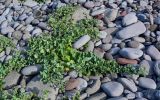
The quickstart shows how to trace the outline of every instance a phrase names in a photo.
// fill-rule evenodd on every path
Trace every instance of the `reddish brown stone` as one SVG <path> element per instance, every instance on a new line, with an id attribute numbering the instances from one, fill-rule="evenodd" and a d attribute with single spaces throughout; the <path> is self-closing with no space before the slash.
<path id="1" fill-rule="evenodd" d="M 120 16 L 124 16 L 128 14 L 127 13 L 126 11 L 122 11 L 121 13 L 120 11 Z"/>
<path id="2" fill-rule="evenodd" d="M 96 19 L 102 20 L 100 19 L 104 18 L 104 14 L 100 14 L 96 16 L 95 15 Z"/>
<path id="3" fill-rule="evenodd" d="M 66 83 L 65 90 L 71 90 L 75 89 L 78 85 L 79 84 L 79 80 L 77 79 L 68 79 L 70 80 Z"/>
<path id="4" fill-rule="evenodd" d="M 124 58 L 117 58 L 117 62 L 120 64 L 137 64 L 139 62 L 137 60 L 133 60 Z"/>
<path id="5" fill-rule="evenodd" d="M 98 27 L 100 31 L 102 31 L 108 28 L 104 27 L 98 26 L 100 27 Z"/>
<path id="6" fill-rule="evenodd" d="M 152 25 L 151 24 L 149 30 L 153 32 L 156 31 L 156 30 L 158 26 L 155 24 Z"/>

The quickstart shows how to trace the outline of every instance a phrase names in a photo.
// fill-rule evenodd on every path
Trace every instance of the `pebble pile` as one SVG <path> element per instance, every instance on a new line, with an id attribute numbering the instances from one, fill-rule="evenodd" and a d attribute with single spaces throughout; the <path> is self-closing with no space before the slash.
<path id="1" fill-rule="evenodd" d="M 146 76 L 142 77 L 138 75 L 112 74 L 107 74 L 104 76 L 82 77 L 78 76 L 76 71 L 71 71 L 65 79 L 67 82 L 65 86 L 65 90 L 66 90 L 64 94 L 58 93 L 58 89 L 50 87 L 48 84 L 45 84 L 40 80 L 39 73 L 42 69 L 40 65 L 35 65 L 27 66 L 22 69 L 20 73 L 13 71 L 6 76 L 4 85 L 5 89 L 9 89 L 14 86 L 19 85 L 25 87 L 27 92 L 33 92 L 41 97 L 45 89 L 50 90 L 48 97 L 52 100 L 62 100 L 62 96 L 64 95 L 70 98 L 80 91 L 80 99 L 83 100 L 160 100 L 160 78 L 159 80 L 160 72 L 160 0 L 92 0 L 78 0 L 48 1 L 42 4 L 38 4 L 37 2 L 31 0 L 27 0 L 24 2 L 20 2 L 17 0 L 0 0 L 0 34 L 12 39 L 18 50 L 25 50 L 28 39 L 32 37 L 40 35 L 42 33 L 48 33 L 52 31 L 47 23 L 49 16 L 47 15 L 55 11 L 55 9 L 68 4 L 80 5 L 82 7 L 76 10 L 72 17 L 73 17 L 74 22 L 85 18 L 94 18 L 98 19 L 98 27 L 100 31 L 98 40 L 92 40 L 89 35 L 85 35 L 80 38 L 74 42 L 73 46 L 75 49 L 79 49 L 85 45 L 88 45 L 85 51 L 89 51 L 92 52 L 99 57 L 108 60 L 115 60 L 122 65 L 131 64 L 137 67 L 144 68 L 146 71 Z M 10 48 L 6 48 L 6 50 L 0 53 L 0 61 L 4 62 L 12 58 L 12 55 L 10 55 Z M 29 76 L 34 76 L 31 80 Z M 21 79 L 22 75 L 25 78 Z"/>

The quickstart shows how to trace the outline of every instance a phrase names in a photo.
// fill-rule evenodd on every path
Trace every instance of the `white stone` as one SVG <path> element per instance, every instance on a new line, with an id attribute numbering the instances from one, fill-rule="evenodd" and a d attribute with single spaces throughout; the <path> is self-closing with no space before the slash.
<path id="1" fill-rule="evenodd" d="M 122 85 L 123 84 L 119 84 L 121 83 L 110 81 L 112 82 L 108 82 L 101 85 L 101 87 L 104 91 L 105 92 L 109 95 L 109 96 L 114 97 L 120 96 L 123 92 L 124 88 Z"/>
<path id="2" fill-rule="evenodd" d="M 83 46 L 90 40 L 90 36 L 89 35 L 85 35 L 81 37 L 73 44 L 73 46 L 76 50 L 77 49 L 81 48 Z"/>
<path id="3" fill-rule="evenodd" d="M 37 5 L 38 3 L 32 0 L 27 0 L 22 4 L 29 7 L 33 7 Z"/>
<path id="4" fill-rule="evenodd" d="M 137 22 L 138 20 L 138 18 L 137 18 L 135 13 L 130 13 L 126 15 L 125 15 L 122 21 L 123 25 L 126 26 L 130 25 Z"/>
<path id="5" fill-rule="evenodd" d="M 143 51 L 139 49 L 133 48 L 124 48 L 122 49 L 121 49 L 119 53 L 120 53 L 120 55 L 126 58 L 131 59 L 136 59 L 140 58 L 143 54 Z"/>
<path id="6" fill-rule="evenodd" d="M 131 38 L 135 36 L 137 36 L 144 33 L 146 30 L 146 29 L 145 25 L 141 22 L 138 22 L 136 23 L 124 28 L 118 32 L 116 33 L 116 37 L 120 38 L 121 39 L 126 39 Z"/>

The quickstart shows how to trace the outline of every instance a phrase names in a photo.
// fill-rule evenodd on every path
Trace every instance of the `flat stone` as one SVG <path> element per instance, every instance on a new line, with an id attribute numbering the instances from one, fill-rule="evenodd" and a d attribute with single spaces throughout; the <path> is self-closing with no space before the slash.
<path id="1" fill-rule="evenodd" d="M 31 34 L 27 33 L 25 33 L 22 38 L 24 40 L 29 40 L 31 38 Z"/>
<path id="2" fill-rule="evenodd" d="M 120 30 L 116 27 L 112 27 L 114 28 L 108 28 L 103 31 L 106 31 L 108 34 L 113 35 Z"/>
<path id="3" fill-rule="evenodd" d="M 119 44 L 123 41 L 122 40 L 115 37 L 113 39 L 112 37 L 111 43 L 114 44 Z"/>
<path id="4" fill-rule="evenodd" d="M 106 37 L 102 39 L 102 43 L 108 43 L 112 40 L 112 36 L 111 35 L 107 35 Z"/>
<path id="5" fill-rule="evenodd" d="M 76 88 L 77 88 L 78 84 L 79 84 L 79 80 L 77 79 L 69 79 L 69 81 L 67 82 L 65 86 L 65 90 L 72 90 Z"/>
<path id="6" fill-rule="evenodd" d="M 5 16 L 0 16 L 0 24 L 4 21 L 6 20 Z"/>
<path id="7" fill-rule="evenodd" d="M 18 82 L 21 75 L 15 71 L 10 72 L 6 77 L 5 77 L 3 86 L 5 89 L 9 89 L 13 87 L 14 86 L 16 86 Z"/>
<path id="8" fill-rule="evenodd" d="M 94 16 L 99 15 L 105 12 L 105 9 L 103 8 L 96 10 L 91 13 L 91 16 Z"/>
<path id="9" fill-rule="evenodd" d="M 94 42 L 90 41 L 89 41 L 87 45 L 87 47 L 85 51 L 89 52 L 93 52 L 94 48 Z"/>
<path id="10" fill-rule="evenodd" d="M 34 17 L 33 16 L 29 16 L 25 21 L 26 24 L 30 24 L 34 19 Z"/>
<path id="11" fill-rule="evenodd" d="M 111 49 L 112 45 L 113 44 L 102 44 L 102 49 L 105 51 L 107 51 Z"/>
<path id="12" fill-rule="evenodd" d="M 34 30 L 34 27 L 31 25 L 27 25 L 24 31 L 26 31 L 30 32 Z"/>
<path id="13" fill-rule="evenodd" d="M 89 19 L 92 17 L 89 15 L 89 10 L 85 9 L 87 8 L 82 7 L 78 7 L 76 11 L 73 13 L 72 18 L 74 22 L 76 22 L 80 20 L 88 18 L 86 19 Z"/>
<path id="14" fill-rule="evenodd" d="M 77 2 L 81 4 L 86 2 L 86 0 L 78 0 Z"/>
<path id="15" fill-rule="evenodd" d="M 126 47 L 126 43 L 122 42 L 119 44 L 119 46 L 121 49 Z"/>
<path id="16" fill-rule="evenodd" d="M 21 14 L 23 15 L 20 15 L 18 19 L 21 21 L 24 21 L 28 16 L 25 14 Z"/>
<path id="17" fill-rule="evenodd" d="M 0 52 L 0 58 L 4 56 L 5 55 L 5 51 L 1 51 L 3 52 Z"/>
<path id="18" fill-rule="evenodd" d="M 122 49 L 121 49 L 119 53 L 120 53 L 120 55 L 126 58 L 131 59 L 136 59 L 140 58 L 143 54 L 143 51 L 138 49 L 132 48 L 124 48 Z"/>
<path id="19" fill-rule="evenodd" d="M 1 33 L 5 35 L 6 34 L 14 32 L 14 29 L 11 27 L 9 26 L 1 29 Z"/>
<path id="20" fill-rule="evenodd" d="M 132 48 L 138 48 L 140 44 L 139 42 L 135 41 L 131 41 L 127 43 L 128 46 Z"/>
<path id="21" fill-rule="evenodd" d="M 151 24 L 149 30 L 152 32 L 156 31 L 156 30 L 158 26 L 155 24 L 152 25 Z"/>
<path id="22" fill-rule="evenodd" d="M 0 26 L 1 29 L 7 27 L 8 25 L 8 21 L 6 20 L 5 22 L 4 20 Z"/>
<path id="23" fill-rule="evenodd" d="M 108 60 L 113 60 L 113 55 L 112 57 L 111 53 L 105 53 L 104 56 L 105 59 Z"/>
<path id="24" fill-rule="evenodd" d="M 160 76 L 160 61 L 156 61 L 154 64 L 153 70 L 154 68 L 154 73 L 158 76 Z"/>
<path id="25" fill-rule="evenodd" d="M 89 9 L 93 8 L 95 6 L 93 1 L 87 1 L 86 3 L 85 1 L 84 7 L 85 7 Z"/>
<path id="26" fill-rule="evenodd" d="M 99 40 L 95 42 L 95 46 L 97 47 L 101 45 L 102 45 L 102 41 L 100 40 Z"/>
<path id="27" fill-rule="evenodd" d="M 6 0 L 5 5 L 5 6 L 9 6 L 11 4 L 12 0 Z"/>
<path id="28" fill-rule="evenodd" d="M 121 39 L 126 39 L 131 38 L 135 36 L 137 36 L 144 33 L 146 30 L 146 29 L 145 25 L 141 22 L 138 22 L 136 23 L 124 28 L 118 32 L 116 33 L 116 37 L 120 38 Z"/>
<path id="29" fill-rule="evenodd" d="M 153 45 L 150 45 L 146 52 L 149 56 L 150 55 L 153 60 L 160 60 L 160 53 L 158 49 Z"/>
<path id="30" fill-rule="evenodd" d="M 138 42 L 143 43 L 145 42 L 145 39 L 142 37 L 133 37 L 133 40 Z"/>
<path id="31" fill-rule="evenodd" d="M 123 25 L 126 26 L 130 25 L 137 22 L 138 20 L 137 16 L 136 18 L 136 13 L 130 13 L 126 15 L 125 15 L 122 21 Z"/>
<path id="32" fill-rule="evenodd" d="M 156 99 L 160 99 L 160 90 L 157 90 L 155 93 L 155 97 Z"/>
<path id="33" fill-rule="evenodd" d="M 107 22 L 114 21 L 116 18 L 118 13 L 118 9 L 112 9 L 108 8 L 108 10 L 107 8 L 104 14 L 105 14 L 104 20 Z"/>
<path id="34" fill-rule="evenodd" d="M 69 72 L 69 76 L 72 78 L 77 78 L 78 74 L 74 69 L 73 71 Z"/>
<path id="35" fill-rule="evenodd" d="M 137 91 L 137 87 L 134 82 L 129 80 L 126 78 L 119 78 L 118 80 L 121 84 L 122 82 L 122 85 L 128 89 L 133 92 L 136 92 Z"/>
<path id="36" fill-rule="evenodd" d="M 82 90 L 86 88 L 88 84 L 87 81 L 82 78 L 79 78 L 77 79 L 79 83 L 78 84 L 76 88 L 78 90 Z"/>
<path id="37" fill-rule="evenodd" d="M 46 98 L 49 100 L 55 100 L 58 93 L 58 88 L 52 87 L 51 88 L 50 84 L 46 84 L 42 82 L 40 76 L 36 76 L 27 84 L 26 89 L 27 92 L 31 92 L 35 94 L 39 97 L 44 97 L 45 94 L 44 91 L 49 91 L 46 93 L 48 93 Z"/>
<path id="38" fill-rule="evenodd" d="M 156 90 L 152 89 L 146 89 L 142 91 L 143 95 L 143 97 L 147 98 L 147 100 L 156 100 L 155 95 Z M 145 100 L 145 99 L 144 98 L 144 100 Z"/>
<path id="39" fill-rule="evenodd" d="M 154 80 L 150 79 L 151 78 L 140 77 L 138 80 L 138 85 L 146 89 L 156 89 L 157 86 Z"/>
<path id="40" fill-rule="evenodd" d="M 129 100 L 127 98 L 123 97 L 117 97 L 108 99 L 106 100 Z"/>
<path id="41" fill-rule="evenodd" d="M 41 65 L 32 65 L 30 66 L 24 67 L 21 72 L 22 74 L 27 76 L 28 75 L 33 75 L 37 74 L 41 71 L 42 67 Z"/>
<path id="42" fill-rule="evenodd" d="M 156 46 L 156 47 L 160 52 L 160 41 L 158 42 L 157 42 L 155 46 Z"/>
<path id="43" fill-rule="evenodd" d="M 93 84 L 89 87 L 87 87 L 86 92 L 90 95 L 95 93 L 99 90 L 101 85 L 101 81 L 99 79 L 95 79 L 97 80 L 94 80 Z"/>
<path id="44" fill-rule="evenodd" d="M 13 56 L 10 55 L 6 56 L 5 61 L 5 62 L 13 58 L 11 57 Z"/>
<path id="45" fill-rule="evenodd" d="M 22 33 L 21 31 L 15 31 L 12 33 L 12 37 L 15 39 L 20 40 L 21 39 L 23 34 Z"/>
<path id="46" fill-rule="evenodd" d="M 94 51 L 94 53 L 97 57 L 102 58 L 103 58 L 105 52 L 103 52 L 105 51 L 99 48 L 95 48 Z"/>
<path id="47" fill-rule="evenodd" d="M 12 49 L 11 47 L 6 47 L 6 52 L 5 50 L 6 55 L 9 55 Z"/>
<path id="48" fill-rule="evenodd" d="M 140 1 L 140 6 L 143 7 L 147 7 L 148 6 L 148 2 L 146 1 Z"/>
<path id="49" fill-rule="evenodd" d="M 122 64 L 137 64 L 139 62 L 136 60 L 129 59 L 123 58 L 118 58 L 116 59 L 117 63 Z"/>
<path id="50" fill-rule="evenodd" d="M 146 54 L 143 55 L 144 60 L 152 61 L 150 60 L 152 60 L 150 56 Z"/>
<path id="51" fill-rule="evenodd" d="M 107 34 L 108 33 L 104 31 L 100 31 L 100 34 L 99 32 L 98 37 L 102 39 L 105 38 L 106 38 Z"/>
<path id="52" fill-rule="evenodd" d="M 5 60 L 6 56 L 5 54 L 4 56 L 0 58 L 0 62 L 2 62 L 2 64 Z"/>
<path id="53" fill-rule="evenodd" d="M 37 28 L 32 31 L 32 35 L 38 36 L 39 35 L 43 32 L 42 31 L 40 28 Z"/>
<path id="54" fill-rule="evenodd" d="M 33 7 L 37 5 L 38 3 L 32 0 L 27 0 L 22 4 L 29 7 Z"/>
<path id="55" fill-rule="evenodd" d="M 36 25 L 40 22 L 39 21 L 38 19 L 34 19 L 31 23 L 34 25 Z"/>
<path id="56" fill-rule="evenodd" d="M 154 22 L 157 24 L 160 24 L 160 17 L 156 17 L 158 18 L 155 18 Z"/>
<path id="57" fill-rule="evenodd" d="M 3 16 L 4 16 L 8 15 L 11 9 L 12 8 L 6 8 L 2 15 Z"/>
<path id="58" fill-rule="evenodd" d="M 83 99 L 87 98 L 88 94 L 86 93 L 84 93 L 80 95 L 80 100 L 85 100 Z M 61 100 L 61 99 L 60 98 L 60 100 Z"/>
<path id="59" fill-rule="evenodd" d="M 116 97 L 121 95 L 123 93 L 124 87 L 123 88 L 122 84 L 119 84 L 121 83 L 110 81 L 112 82 L 108 82 L 101 85 L 101 87 L 106 94 L 112 97 Z"/>
<path id="60" fill-rule="evenodd" d="M 126 98 L 130 100 L 136 99 L 134 98 L 136 97 L 134 93 L 130 93 L 126 95 Z"/>
<path id="61" fill-rule="evenodd" d="M 38 27 L 39 27 L 44 30 L 48 30 L 48 27 L 46 23 L 42 22 L 41 21 L 38 25 Z"/>
<path id="62" fill-rule="evenodd" d="M 105 100 L 107 96 L 105 93 L 101 92 L 99 93 L 97 93 L 92 95 L 88 98 L 85 100 Z"/>
<path id="63" fill-rule="evenodd" d="M 118 47 L 113 47 L 115 48 L 110 48 L 112 49 L 108 52 L 112 55 L 116 55 L 120 50 L 120 48 Z"/>
<path id="64" fill-rule="evenodd" d="M 144 68 L 145 70 L 145 74 L 148 75 L 152 75 L 153 73 L 153 62 L 152 61 L 142 60 L 139 65 L 140 65 L 140 68 Z"/>
<path id="65" fill-rule="evenodd" d="M 137 100 L 149 100 L 145 98 L 136 98 L 138 99 L 134 99 Z"/>
<path id="66" fill-rule="evenodd" d="M 81 48 L 83 46 L 90 40 L 90 36 L 89 35 L 85 35 L 83 36 L 76 41 L 73 45 L 74 48 L 77 49 Z"/>

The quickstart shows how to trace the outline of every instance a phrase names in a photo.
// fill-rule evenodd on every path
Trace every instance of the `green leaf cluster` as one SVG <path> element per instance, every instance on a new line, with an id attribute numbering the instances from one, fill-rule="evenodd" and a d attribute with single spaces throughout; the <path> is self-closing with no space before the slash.
<path id="1" fill-rule="evenodd" d="M 29 43 L 30 50 L 28 51 L 30 62 L 30 63 L 41 64 L 42 64 L 44 69 L 41 72 L 41 76 L 43 81 L 45 82 L 49 82 L 61 85 L 65 73 L 72 70 L 76 70 L 77 71 L 79 75 L 83 75 L 86 76 L 102 74 L 111 73 L 138 73 L 138 69 L 136 69 L 131 66 L 120 66 L 114 61 L 107 61 L 103 59 L 101 59 L 96 56 L 91 52 L 81 52 L 77 50 L 75 50 L 72 46 L 73 42 L 77 40 L 80 37 L 87 34 L 91 36 L 92 38 L 96 38 L 99 31 L 96 27 L 96 20 L 94 19 L 85 19 L 75 23 L 72 22 L 72 18 L 71 16 L 76 7 L 68 6 L 64 7 L 62 7 L 57 10 L 54 15 L 50 17 L 49 23 L 53 30 L 53 33 L 51 34 L 39 37 L 33 38 L 32 39 Z"/>
<path id="2" fill-rule="evenodd" d="M 6 74 L 10 72 L 12 70 L 16 70 L 20 71 L 21 68 L 26 66 L 28 65 L 41 64 L 43 68 L 43 69 L 40 73 L 43 82 L 54 84 L 63 90 L 64 88 L 64 81 L 63 79 L 66 73 L 73 70 L 76 70 L 80 76 L 86 76 L 103 74 L 110 73 L 121 73 L 138 74 L 140 69 L 136 69 L 131 66 L 120 66 L 114 61 L 107 61 L 103 59 L 101 59 L 96 56 L 91 52 L 82 52 L 77 50 L 72 47 L 72 45 L 76 40 L 82 36 L 87 34 L 91 36 L 93 38 L 97 38 L 97 35 L 99 32 L 98 28 L 96 28 L 96 22 L 98 22 L 94 19 L 84 19 L 76 23 L 74 23 L 73 24 L 71 15 L 77 7 L 75 7 L 68 5 L 69 6 L 62 7 L 56 10 L 56 12 L 52 15 L 50 15 L 49 25 L 52 27 L 53 33 L 44 34 L 44 35 L 37 37 L 35 37 L 30 40 L 29 41 L 28 45 L 29 49 L 25 52 L 21 53 L 19 52 L 13 56 L 16 56 L 8 62 L 4 64 L 0 64 L 0 70 L 5 70 L 1 72 L 0 73 L 0 79 L 2 80 Z M 24 58 L 22 54 L 26 56 Z M 0 86 L 2 82 L 0 80 Z"/>

